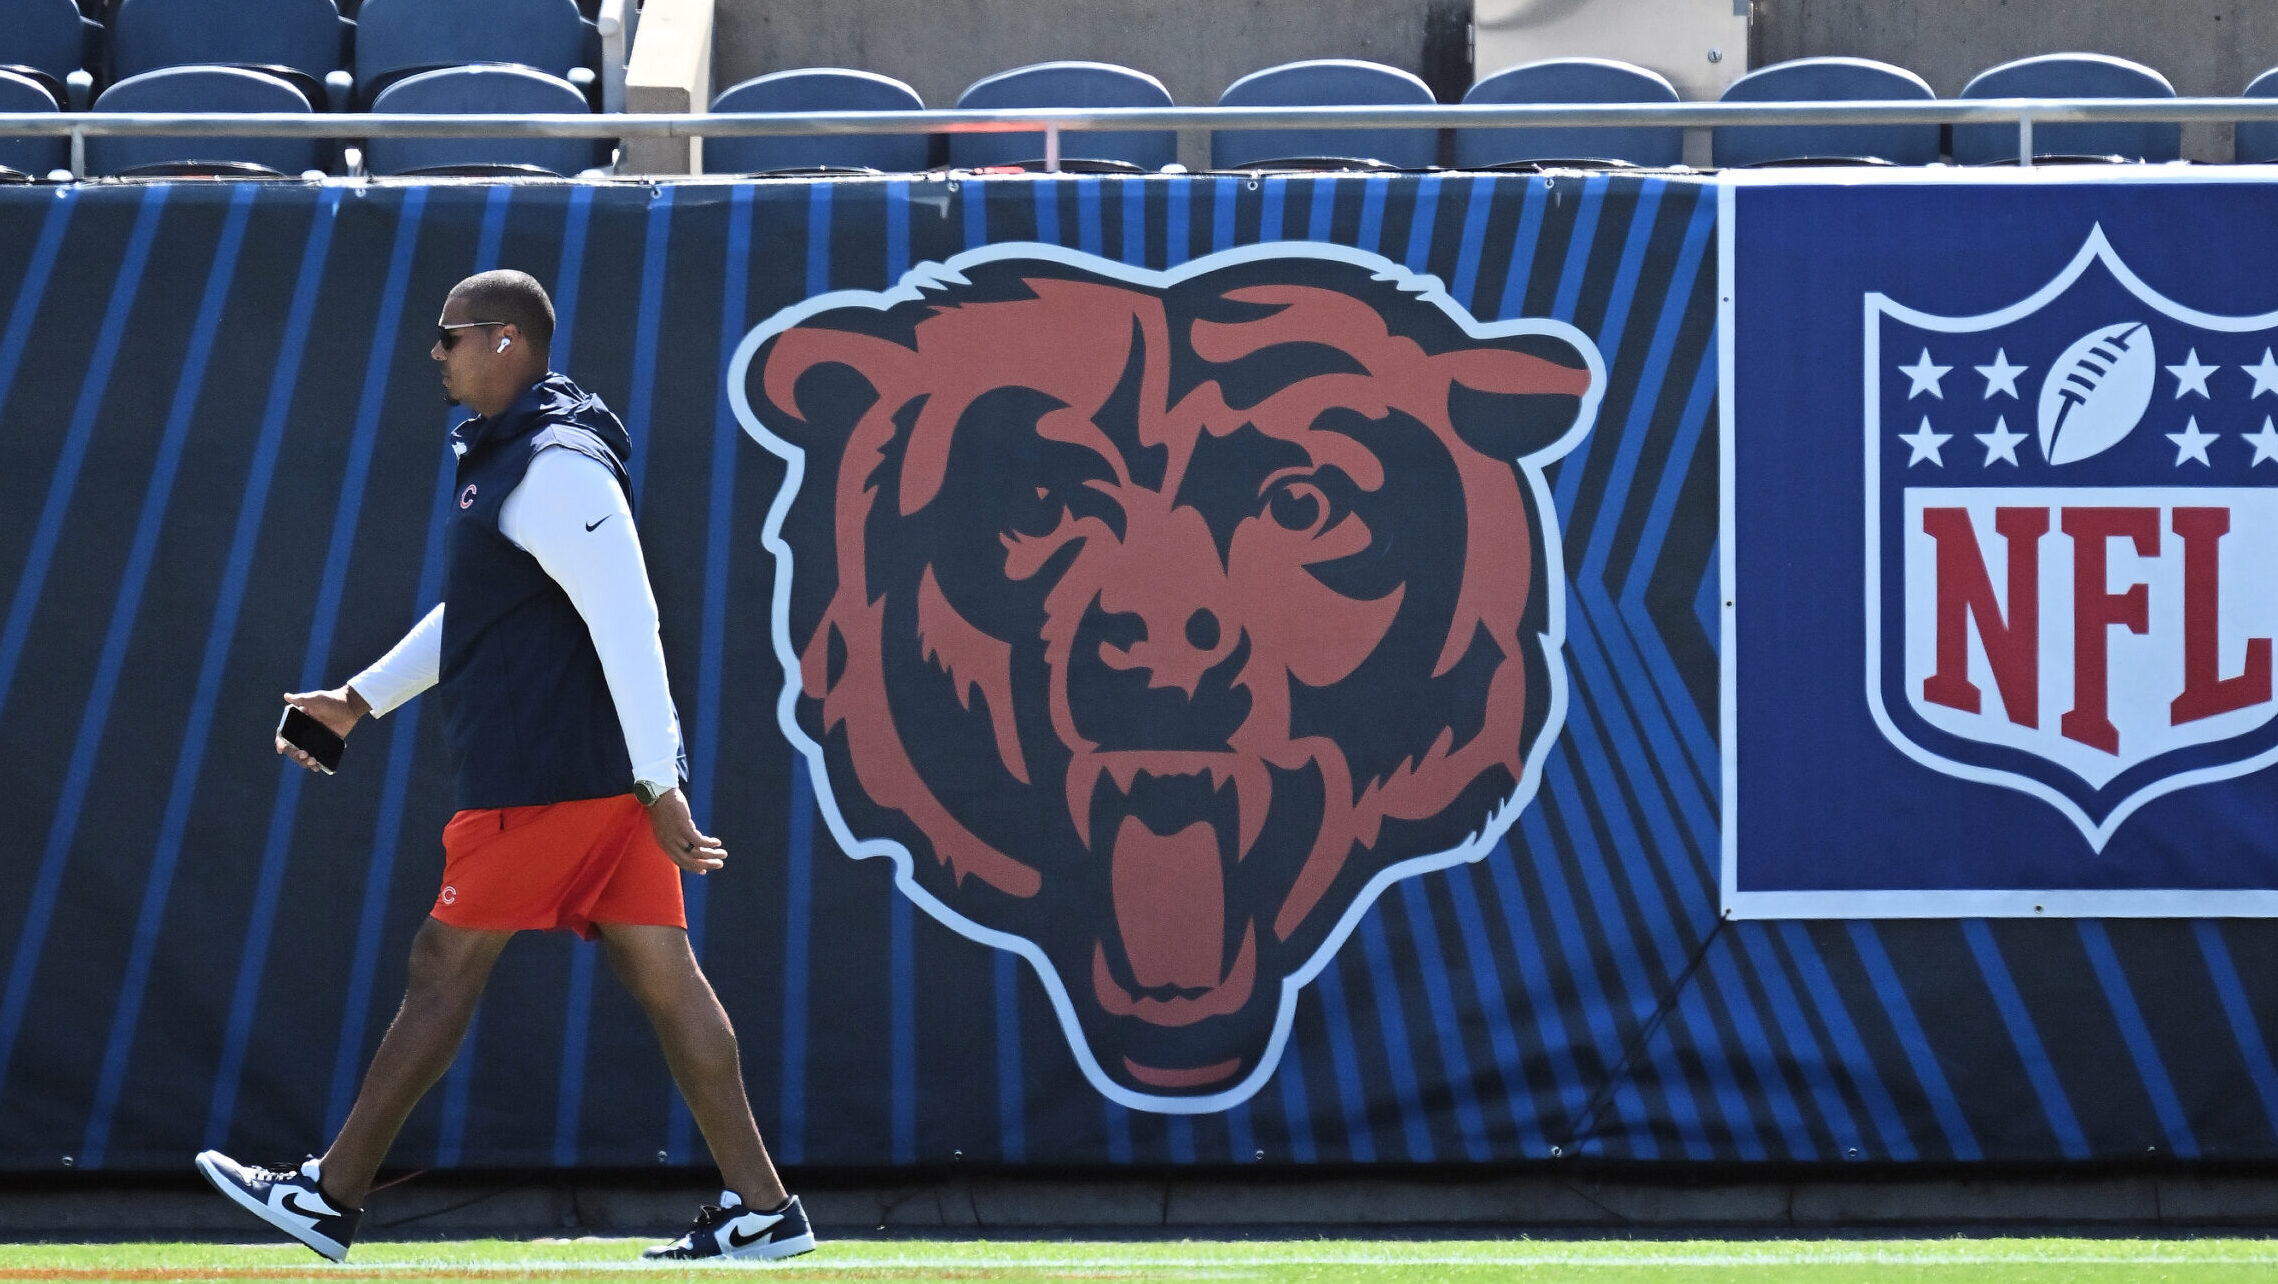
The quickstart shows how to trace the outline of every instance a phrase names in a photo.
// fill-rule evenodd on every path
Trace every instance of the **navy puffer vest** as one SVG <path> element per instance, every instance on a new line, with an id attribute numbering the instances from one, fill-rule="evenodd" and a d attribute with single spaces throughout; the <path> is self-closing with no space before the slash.
<path id="1" fill-rule="evenodd" d="M 499 510 L 540 450 L 555 446 L 577 451 L 608 466 L 629 499 L 629 435 L 605 405 L 560 374 L 548 374 L 496 418 L 476 417 L 457 426 L 449 437 L 457 459 L 455 502 L 450 512 L 443 638 L 438 685 L 458 810 L 552 803 L 629 793 L 633 775 L 622 728 L 586 624 L 564 591 L 536 560 L 499 532 Z"/>

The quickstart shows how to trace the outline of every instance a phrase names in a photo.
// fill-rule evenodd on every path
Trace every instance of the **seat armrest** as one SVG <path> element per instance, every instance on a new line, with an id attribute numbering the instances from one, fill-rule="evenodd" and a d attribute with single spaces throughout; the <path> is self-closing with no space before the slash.
<path id="1" fill-rule="evenodd" d="M 640 10 L 635 0 L 601 0 L 595 24 L 602 42 L 600 65 L 602 91 L 602 112 L 620 113 L 625 110 L 625 86 L 627 69 L 638 28 Z"/>
<path id="2" fill-rule="evenodd" d="M 601 109 L 599 81 L 593 68 L 580 66 L 569 69 L 564 77 L 585 99 L 589 109 L 598 113 Z"/>
<path id="3" fill-rule="evenodd" d="M 70 71 L 64 78 L 69 109 L 75 112 L 84 112 L 90 110 L 93 94 L 93 75 L 83 68 Z"/>
<path id="4" fill-rule="evenodd" d="M 354 83 L 352 74 L 344 69 L 336 69 L 326 73 L 323 78 L 327 110 L 337 113 L 349 112 L 353 109 Z"/>

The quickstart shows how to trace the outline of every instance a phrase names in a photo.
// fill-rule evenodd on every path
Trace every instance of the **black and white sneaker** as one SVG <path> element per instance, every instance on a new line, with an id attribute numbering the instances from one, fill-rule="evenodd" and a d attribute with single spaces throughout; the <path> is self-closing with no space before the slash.
<path id="1" fill-rule="evenodd" d="M 242 1207 L 332 1261 L 344 1261 L 354 1238 L 363 1210 L 347 1209 L 327 1197 L 320 1188 L 318 1161 L 312 1156 L 296 1169 L 274 1169 L 244 1166 L 217 1151 L 207 1150 L 196 1156 L 196 1167 L 216 1189 Z"/>
<path id="2" fill-rule="evenodd" d="M 813 1251 L 816 1239 L 798 1198 L 794 1195 L 780 1208 L 766 1213 L 744 1205 L 735 1191 L 723 1191 L 720 1205 L 704 1205 L 696 1221 L 682 1237 L 670 1243 L 645 1250 L 642 1258 L 653 1261 L 742 1258 L 776 1259 Z"/>

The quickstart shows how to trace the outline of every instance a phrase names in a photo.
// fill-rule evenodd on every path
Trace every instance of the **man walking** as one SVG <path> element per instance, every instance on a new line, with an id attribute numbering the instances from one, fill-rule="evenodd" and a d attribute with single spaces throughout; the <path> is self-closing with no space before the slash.
<path id="1" fill-rule="evenodd" d="M 722 843 L 698 831 L 679 785 L 686 775 L 651 592 L 629 505 L 629 436 L 611 411 L 547 364 L 555 314 L 543 287 L 526 273 L 493 270 L 462 280 L 447 296 L 433 349 L 447 400 L 477 412 L 449 436 L 458 461 L 444 600 L 379 661 L 337 689 L 286 695 L 285 700 L 343 736 L 365 715 L 381 716 L 433 685 L 439 689 L 458 810 L 445 829 L 443 887 L 411 947 L 408 989 L 341 1130 L 325 1153 L 291 1170 L 244 1166 L 213 1150 L 197 1156 L 198 1169 L 225 1195 L 331 1260 L 345 1259 L 376 1172 L 412 1108 L 451 1065 L 496 958 L 519 929 L 565 929 L 602 942 L 614 971 L 651 1019 L 671 1072 L 728 1185 L 680 1239 L 645 1252 L 649 1258 L 782 1257 L 812 1250 L 815 1241 L 799 1201 L 785 1191 L 761 1140 L 744 1089 L 734 1031 L 688 945 L 679 871 L 706 874 L 725 865 Z M 310 769 L 316 761 L 280 738 L 276 747 Z"/>

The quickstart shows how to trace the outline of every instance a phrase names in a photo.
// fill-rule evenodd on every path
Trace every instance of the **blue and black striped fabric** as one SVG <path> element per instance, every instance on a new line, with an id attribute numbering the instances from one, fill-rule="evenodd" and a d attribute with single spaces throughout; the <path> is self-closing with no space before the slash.
<path id="1" fill-rule="evenodd" d="M 0 764 L 16 796 L 0 866 L 0 1169 L 178 1170 L 200 1146 L 297 1156 L 327 1141 L 402 990 L 404 947 L 433 896 L 449 793 L 436 719 L 414 704 L 355 733 L 337 778 L 282 767 L 268 747 L 280 691 L 336 683 L 382 651 L 439 596 L 450 465 L 426 330 L 450 283 L 493 265 L 529 269 L 556 294 L 556 364 L 623 413 L 700 819 L 733 853 L 726 873 L 689 883 L 691 934 L 740 1032 L 753 1104 L 778 1157 L 795 1166 L 1479 1164 L 1575 1155 L 1678 1162 L 2015 1161 L 2278 1157 L 2278 1084 L 2264 1031 L 2278 1020 L 2278 933 L 2260 921 L 1720 923 L 1718 915 L 1716 187 L 1705 181 L 1633 177 L 1407 176 L 778 182 L 739 185 L 125 186 L 0 191 L 0 592 Z M 1569 709 L 1535 800 L 1486 859 L 1393 886 L 1299 1001 L 1287 1053 L 1261 1093 L 1221 1115 L 1129 1112 L 1087 1087 L 1033 973 L 915 912 L 884 863 L 839 855 L 775 719 L 783 679 L 765 627 L 775 568 L 760 539 L 782 465 L 742 434 L 722 392 L 733 348 L 757 321 L 818 292 L 891 287 L 912 264 L 1000 240 L 1038 240 L 1157 269 L 1256 240 L 1335 241 L 1437 276 L 1476 317 L 1553 316 L 1594 338 L 1610 375 L 1597 426 L 1550 474 L 1568 565 Z M 411 1168 L 703 1163 L 645 1024 L 586 945 L 531 936 L 507 951 L 459 1063 L 413 1118 L 392 1159 Z"/>

